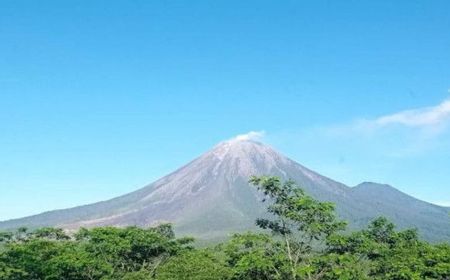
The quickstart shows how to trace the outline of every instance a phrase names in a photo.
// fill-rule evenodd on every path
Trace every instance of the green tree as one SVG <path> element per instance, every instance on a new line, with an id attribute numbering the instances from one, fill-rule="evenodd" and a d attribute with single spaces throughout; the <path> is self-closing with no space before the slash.
<path id="1" fill-rule="evenodd" d="M 13 240 L 13 235 L 14 237 L 13 233 L 9 232 L 0 232 L 0 245 L 3 244 L 7 243 Z"/>
<path id="2" fill-rule="evenodd" d="M 369 275 L 369 263 L 360 259 L 356 256 L 348 253 L 344 254 L 324 253 L 315 256 L 312 261 L 312 266 L 305 267 L 306 270 L 304 274 L 308 273 L 314 275 L 314 279 L 329 280 L 363 280 L 370 279 Z"/>
<path id="3" fill-rule="evenodd" d="M 125 273 L 120 279 L 123 280 L 147 280 L 154 279 L 149 271 L 148 271 L 144 269 L 143 270 L 132 272 Z"/>
<path id="4" fill-rule="evenodd" d="M 174 279 L 181 280 L 223 280 L 230 279 L 231 273 L 230 269 L 226 265 L 223 259 L 206 250 L 191 250 L 172 257 L 157 270 L 156 279 L 161 280 L 170 280 Z"/>
<path id="5" fill-rule="evenodd" d="M 175 239 L 173 232 L 170 226 L 164 225 L 156 228 L 144 229 L 136 227 L 118 228 L 111 227 L 95 228 L 90 230 L 82 229 L 76 234 L 76 240 L 84 245 L 86 251 L 94 257 L 112 265 L 114 271 L 130 272 L 135 271 L 146 270 L 153 271 L 169 257 L 177 254 L 183 251 L 192 249 L 191 242 L 192 238 Z"/>
<path id="6" fill-rule="evenodd" d="M 219 248 L 226 253 L 228 264 L 233 270 L 233 275 L 232 279 L 239 280 L 251 279 L 278 280 L 284 279 L 289 273 L 289 269 L 285 266 L 288 262 L 284 250 L 284 244 L 268 235 L 261 233 L 253 233 L 250 232 L 242 234 L 234 234 L 230 241 Z"/>
<path id="7" fill-rule="evenodd" d="M 334 211 L 334 204 L 327 202 L 320 202 L 305 194 L 303 190 L 299 188 L 294 181 L 290 180 L 283 182 L 277 177 L 271 177 L 264 176 L 260 177 L 251 177 L 250 182 L 263 192 L 269 203 L 267 210 L 273 217 L 273 219 L 258 219 L 256 222 L 259 227 L 263 229 L 269 229 L 276 236 L 280 237 L 285 244 L 284 248 L 290 272 L 289 278 L 284 279 L 297 279 L 301 276 L 307 279 L 314 279 L 312 264 L 312 260 L 313 246 L 315 242 L 324 240 L 329 236 L 340 230 L 345 229 L 345 223 L 337 220 Z"/>
<path id="8" fill-rule="evenodd" d="M 99 280 L 114 273 L 113 269 L 111 265 L 103 260 L 94 257 L 84 250 L 83 246 L 80 246 L 76 243 L 66 243 L 60 250 L 59 254 L 50 259 L 47 263 L 45 272 L 46 276 L 45 280 L 58 280 L 62 279 L 67 280 L 77 280 L 81 279 L 94 280 Z"/>
<path id="9" fill-rule="evenodd" d="M 42 238 L 52 240 L 69 240 L 70 238 L 64 231 L 63 229 L 57 228 L 46 227 L 38 229 L 28 235 L 30 236 L 38 238 Z"/>
<path id="10" fill-rule="evenodd" d="M 0 260 L 9 272 L 14 272 L 18 271 L 28 277 L 23 279 L 45 279 L 49 260 L 58 255 L 63 245 L 61 244 L 46 240 L 38 239 L 31 239 L 33 240 L 21 241 L 16 241 L 16 242 L 7 244 L 5 251 L 0 256 Z"/>
<path id="11" fill-rule="evenodd" d="M 8 266 L 0 257 L 0 279 L 5 280 L 21 280 L 26 279 L 27 275 L 27 273 L 21 269 L 19 268 L 15 268 Z"/>
<path id="12" fill-rule="evenodd" d="M 435 245 L 419 240 L 417 231 L 411 229 L 400 231 L 395 231 L 395 225 L 382 217 L 376 219 L 369 224 L 368 228 L 348 235 L 337 235 L 331 236 L 328 240 L 328 254 L 348 255 L 349 254 L 355 257 L 359 260 L 366 260 L 370 268 L 368 273 L 372 279 L 402 280 L 423 279 L 447 279 L 450 274 L 450 246 L 447 244 Z"/>
<path id="13" fill-rule="evenodd" d="M 92 280 L 113 280 L 154 274 L 155 270 L 170 257 L 192 249 L 191 238 L 175 239 L 171 225 L 163 225 L 159 227 L 146 229 L 134 227 L 124 228 L 109 227 L 90 229 L 81 229 L 72 239 L 59 229 L 47 228 L 40 229 L 33 232 L 23 231 L 3 235 L 5 241 L 3 250 L 0 254 L 0 279 L 11 280 L 19 279 L 24 280 L 54 280 L 58 279 L 73 280 L 85 279 Z"/>

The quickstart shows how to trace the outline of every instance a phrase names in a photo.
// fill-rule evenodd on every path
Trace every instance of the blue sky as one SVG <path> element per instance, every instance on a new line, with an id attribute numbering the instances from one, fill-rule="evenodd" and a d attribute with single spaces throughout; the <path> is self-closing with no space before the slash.
<path id="1" fill-rule="evenodd" d="M 263 140 L 290 157 L 321 173 L 351 186 L 366 180 L 387 183 L 420 199 L 450 205 L 450 106 L 446 102 L 450 96 L 450 1 L 118 1 L 22 1 L 3 0 L 0 6 L 0 220 L 107 199 L 137 189 L 177 168 L 223 140 L 248 131 L 265 131 Z"/>

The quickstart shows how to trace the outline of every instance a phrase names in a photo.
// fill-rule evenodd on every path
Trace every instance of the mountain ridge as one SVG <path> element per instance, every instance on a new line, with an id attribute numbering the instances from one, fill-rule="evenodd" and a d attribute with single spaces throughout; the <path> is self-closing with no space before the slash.
<path id="1" fill-rule="evenodd" d="M 171 173 L 135 191 L 109 200 L 72 208 L 52 211 L 19 219 L 0 222 L 0 229 L 12 228 L 25 225 L 30 227 L 49 226 L 57 226 L 69 229 L 108 225 L 121 226 L 136 225 L 145 227 L 164 222 L 174 222 L 177 233 L 184 235 L 192 235 L 204 238 L 229 234 L 234 231 L 240 231 L 254 228 L 254 220 L 265 213 L 264 208 L 260 201 L 262 197 L 255 188 L 249 186 L 248 180 L 251 175 L 274 175 L 286 179 L 293 179 L 309 194 L 318 199 L 335 202 L 338 214 L 343 218 L 350 221 L 350 228 L 361 228 L 371 219 L 383 214 L 402 227 L 417 227 L 422 235 L 429 240 L 450 240 L 450 224 L 447 218 L 448 209 L 416 199 L 388 185 L 366 182 L 354 187 L 350 187 L 311 170 L 279 153 L 269 146 L 253 140 L 235 139 L 219 143 L 210 150 Z"/>

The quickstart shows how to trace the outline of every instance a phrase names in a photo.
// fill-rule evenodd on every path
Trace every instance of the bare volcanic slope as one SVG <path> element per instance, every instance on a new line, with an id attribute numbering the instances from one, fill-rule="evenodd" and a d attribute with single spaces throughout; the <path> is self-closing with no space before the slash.
<path id="1" fill-rule="evenodd" d="M 174 172 L 139 190 L 111 200 L 64 210 L 58 210 L 20 219 L 1 222 L 0 229 L 10 229 L 22 226 L 34 227 L 47 226 L 57 226 L 70 229 L 108 225 L 121 226 L 133 225 L 148 226 L 163 222 L 173 223 L 178 234 L 186 234 L 207 239 L 223 237 L 232 232 L 253 229 L 255 218 L 264 215 L 264 208 L 260 203 L 261 195 L 247 183 L 250 175 L 276 175 L 286 179 L 292 179 L 298 182 L 306 191 L 317 199 L 335 202 L 339 215 L 350 222 L 351 227 L 359 228 L 375 217 L 381 215 L 388 217 L 401 227 L 417 227 L 422 236 L 431 241 L 450 240 L 450 231 L 449 208 L 441 207 L 415 199 L 389 186 L 372 183 L 365 183 L 353 188 L 327 178 L 316 173 L 280 154 L 267 145 L 250 140 L 239 140 L 235 139 L 221 143 L 208 152 Z"/>

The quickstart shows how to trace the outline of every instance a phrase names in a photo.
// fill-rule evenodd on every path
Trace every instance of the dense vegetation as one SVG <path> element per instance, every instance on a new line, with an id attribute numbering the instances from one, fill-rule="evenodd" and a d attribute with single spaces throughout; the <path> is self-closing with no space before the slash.
<path id="1" fill-rule="evenodd" d="M 75 234 L 69 234 L 60 229 L 44 228 L 29 232 L 25 227 L 11 233 L 0 233 L 0 279 L 5 280 L 45 280 L 120 279 L 127 280 L 150 279 L 266 279 L 415 279 L 450 279 L 450 244 L 430 244 L 420 240 L 415 230 L 397 231 L 392 223 L 383 218 L 376 219 L 366 229 L 348 234 L 344 233 L 345 223 L 336 218 L 333 204 L 318 201 L 307 195 L 291 181 L 283 182 L 278 177 L 254 177 L 249 181 L 265 194 L 270 219 L 259 219 L 255 222 L 263 231 L 235 234 L 226 242 L 210 248 L 194 248 L 192 238 L 176 238 L 170 224 L 146 229 L 134 227 L 122 228 L 106 227 L 80 230 Z"/>

